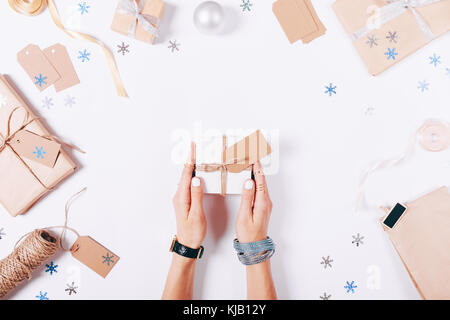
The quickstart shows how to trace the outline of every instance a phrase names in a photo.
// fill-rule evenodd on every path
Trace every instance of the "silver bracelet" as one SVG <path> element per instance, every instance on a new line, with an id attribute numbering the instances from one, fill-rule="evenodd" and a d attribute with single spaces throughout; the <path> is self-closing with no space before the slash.
<path id="1" fill-rule="evenodd" d="M 234 239 L 233 247 L 237 251 L 237 255 L 240 262 L 245 265 L 252 265 L 260 263 L 265 261 L 271 258 L 275 251 L 275 244 L 271 238 L 267 237 L 267 239 L 260 241 L 248 243 L 241 243 L 236 239 Z"/>

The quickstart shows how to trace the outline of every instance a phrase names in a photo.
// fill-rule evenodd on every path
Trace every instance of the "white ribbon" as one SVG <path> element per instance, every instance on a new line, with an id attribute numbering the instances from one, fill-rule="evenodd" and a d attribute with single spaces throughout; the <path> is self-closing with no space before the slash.
<path id="1" fill-rule="evenodd" d="M 425 21 L 415 9 L 421 7 L 435 3 L 442 0 L 397 0 L 386 5 L 378 9 L 376 21 L 376 24 L 383 25 L 399 16 L 405 12 L 409 10 L 411 11 L 419 25 L 420 28 L 429 41 L 433 40 L 435 36 L 432 32 L 429 26 Z M 374 29 L 366 25 L 359 30 L 351 34 L 351 36 L 354 41 L 366 35 Z"/>
<path id="2" fill-rule="evenodd" d="M 120 0 L 117 10 L 118 13 L 132 16 L 135 18 L 131 24 L 128 33 L 130 37 L 135 37 L 136 33 L 136 29 L 138 24 L 146 31 L 156 37 L 157 36 L 160 20 L 158 17 L 146 14 L 141 13 L 143 9 L 144 5 L 146 1 L 144 0 L 139 1 L 139 5 L 135 0 Z"/>

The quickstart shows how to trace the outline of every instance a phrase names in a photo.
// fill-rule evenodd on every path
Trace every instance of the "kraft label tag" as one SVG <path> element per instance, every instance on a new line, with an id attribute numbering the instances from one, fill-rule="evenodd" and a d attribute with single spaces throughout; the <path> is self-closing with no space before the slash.
<path id="1" fill-rule="evenodd" d="M 72 254 L 72 256 L 104 278 L 106 277 L 119 260 L 120 258 L 102 245 L 89 236 L 80 236 L 75 242 L 70 250 Z"/>
<path id="2" fill-rule="evenodd" d="M 36 87 L 41 91 L 42 91 L 53 84 L 60 79 L 60 75 L 53 66 L 42 51 L 37 45 L 31 44 L 22 50 L 17 54 L 17 58 L 19 63 L 24 69 L 31 79 Z"/>
<path id="3" fill-rule="evenodd" d="M 21 157 L 29 159 L 40 163 L 48 167 L 53 168 L 54 166 L 60 151 L 61 145 L 56 142 L 33 133 L 26 130 L 21 130 L 15 134 L 13 139 L 9 143 L 16 153 Z"/>
<path id="4" fill-rule="evenodd" d="M 58 72 L 61 78 L 54 83 L 56 92 L 58 92 L 80 83 L 80 81 L 74 67 L 66 48 L 58 43 L 54 45 L 43 50 L 44 54 Z"/>

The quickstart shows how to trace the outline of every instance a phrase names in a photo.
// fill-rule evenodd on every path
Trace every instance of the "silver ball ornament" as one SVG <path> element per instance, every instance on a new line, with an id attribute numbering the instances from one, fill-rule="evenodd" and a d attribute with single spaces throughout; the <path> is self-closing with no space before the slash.
<path id="1" fill-rule="evenodd" d="M 194 12 L 194 23 L 198 30 L 203 33 L 211 35 L 220 33 L 223 27 L 224 21 L 224 13 L 221 5 L 216 2 L 212 1 L 205 1 L 197 6 Z"/>

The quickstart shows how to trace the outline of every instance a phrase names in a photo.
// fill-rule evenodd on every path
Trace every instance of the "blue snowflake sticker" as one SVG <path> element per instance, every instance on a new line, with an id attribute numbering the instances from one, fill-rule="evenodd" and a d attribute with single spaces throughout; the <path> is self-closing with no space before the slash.
<path id="1" fill-rule="evenodd" d="M 417 88 L 423 92 L 426 90 L 429 90 L 429 85 L 430 85 L 427 81 L 423 80 L 425 81 L 419 81 L 418 86 Z"/>
<path id="2" fill-rule="evenodd" d="M 346 281 L 346 286 L 343 287 L 347 290 L 347 293 L 351 293 L 349 292 L 355 293 L 355 288 L 357 288 L 357 287 L 354 283 L 354 281 L 348 282 L 350 281 Z"/>
<path id="3" fill-rule="evenodd" d="M 43 293 L 41 290 L 39 293 L 40 294 L 34 297 L 38 298 L 38 300 L 49 300 L 49 298 L 47 296 L 47 292 Z"/>
<path id="4" fill-rule="evenodd" d="M 434 67 L 438 67 L 436 66 L 441 63 L 440 59 L 441 57 L 436 55 L 435 53 L 432 54 L 434 55 L 429 57 L 430 61 L 429 64 L 435 65 L 434 66 Z"/>
<path id="5" fill-rule="evenodd" d="M 249 1 L 251 0 L 242 0 L 242 4 L 239 6 L 241 7 L 243 12 L 247 11 L 251 11 L 251 7 L 254 5 Z"/>
<path id="6" fill-rule="evenodd" d="M 112 255 L 111 255 L 107 252 L 106 256 L 102 256 L 104 260 L 103 261 L 102 263 L 107 263 L 107 264 L 109 267 L 111 263 L 115 263 L 114 262 L 113 258 L 116 256 Z"/>
<path id="7" fill-rule="evenodd" d="M 78 11 L 80 11 L 81 15 L 83 15 L 85 13 L 89 13 L 88 10 L 91 7 L 87 5 L 86 2 L 82 2 L 81 4 L 81 2 L 77 5 L 79 6 Z"/>
<path id="8" fill-rule="evenodd" d="M 329 96 L 332 96 L 332 94 L 336 94 L 336 88 L 338 87 L 334 86 L 331 82 L 329 85 L 330 86 L 325 86 L 326 89 L 324 93 L 327 94 L 329 94 Z"/>
<path id="9" fill-rule="evenodd" d="M 392 59 L 392 60 L 396 60 L 396 56 L 399 54 L 396 52 L 396 48 L 389 48 L 387 49 L 388 51 L 384 53 L 387 57 L 387 60 Z"/>
<path id="10" fill-rule="evenodd" d="M 43 74 L 39 74 L 39 76 L 36 76 L 34 77 L 36 81 L 34 83 L 35 85 L 39 85 L 39 87 L 43 87 L 42 86 L 47 84 L 47 82 L 45 81 L 47 78 L 48 77 L 41 75 Z"/>
<path id="11" fill-rule="evenodd" d="M 44 151 L 42 145 L 39 149 L 36 145 L 34 153 L 32 154 L 36 154 L 36 159 L 44 159 L 44 155 L 47 153 Z"/>
<path id="12" fill-rule="evenodd" d="M 90 60 L 89 56 L 92 54 L 86 51 L 88 50 L 84 49 L 84 51 L 79 51 L 80 56 L 78 56 L 78 59 L 82 60 L 82 62 L 89 61 L 90 61 Z"/>
<path id="13" fill-rule="evenodd" d="M 58 272 L 56 269 L 57 269 L 58 265 L 54 265 L 53 261 L 51 261 L 50 264 L 46 264 L 46 268 L 45 272 L 49 272 L 50 274 L 51 275 Z"/>

